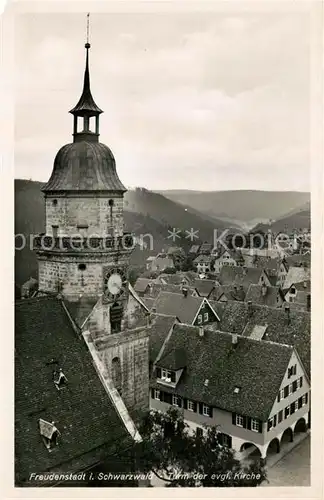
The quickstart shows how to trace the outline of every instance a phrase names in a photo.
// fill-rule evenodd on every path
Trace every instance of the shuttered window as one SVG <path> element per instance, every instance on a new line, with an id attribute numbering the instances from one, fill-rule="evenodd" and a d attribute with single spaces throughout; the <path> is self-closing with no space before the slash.
<path id="1" fill-rule="evenodd" d="M 283 417 L 283 411 L 281 410 L 278 414 L 278 423 L 280 423 L 282 421 Z"/>

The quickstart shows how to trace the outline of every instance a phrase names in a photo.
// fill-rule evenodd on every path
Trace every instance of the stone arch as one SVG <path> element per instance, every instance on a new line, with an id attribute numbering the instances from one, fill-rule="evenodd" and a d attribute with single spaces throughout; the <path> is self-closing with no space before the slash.
<path id="1" fill-rule="evenodd" d="M 246 450 L 250 450 L 245 454 L 248 455 L 253 455 L 261 457 L 262 455 L 262 453 L 259 447 L 253 443 L 249 442 L 245 442 L 241 445 L 240 450 L 240 452 L 246 452 Z"/>
<path id="2" fill-rule="evenodd" d="M 280 452 L 280 442 L 278 438 L 276 437 L 269 442 L 269 443 L 267 447 L 266 453 L 266 457 L 267 456 L 271 454 L 278 453 Z"/>
<path id="3" fill-rule="evenodd" d="M 289 428 L 286 428 L 281 437 L 280 444 L 281 447 L 282 443 L 293 442 L 293 431 L 291 427 L 287 427 Z"/>
<path id="4" fill-rule="evenodd" d="M 305 418 L 303 417 L 302 417 L 295 423 L 294 430 L 294 436 L 297 432 L 297 434 L 302 433 L 307 431 L 307 423 Z"/>
<path id="5" fill-rule="evenodd" d="M 115 356 L 112 360 L 112 367 L 111 371 L 112 379 L 114 385 L 117 390 L 121 393 L 122 387 L 122 374 L 120 358 L 116 357 Z"/>

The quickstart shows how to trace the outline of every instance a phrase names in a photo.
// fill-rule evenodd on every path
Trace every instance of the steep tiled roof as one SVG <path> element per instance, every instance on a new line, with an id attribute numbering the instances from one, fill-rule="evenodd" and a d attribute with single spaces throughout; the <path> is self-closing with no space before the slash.
<path id="1" fill-rule="evenodd" d="M 246 294 L 245 301 L 251 301 L 256 304 L 265 305 L 272 307 L 277 307 L 281 305 L 280 297 L 282 299 L 281 287 L 269 286 L 264 287 L 265 293 L 263 295 L 263 285 L 250 285 Z"/>
<path id="2" fill-rule="evenodd" d="M 178 294 L 167 292 L 162 291 L 158 296 L 155 301 L 154 306 L 156 309 L 156 313 L 160 314 L 173 315 L 177 317 L 182 322 L 187 324 L 191 324 L 194 320 L 199 309 L 204 299 L 201 297 L 194 297 L 188 293 L 186 297 L 182 294 Z"/>
<path id="3" fill-rule="evenodd" d="M 215 282 L 214 280 L 202 279 L 197 279 L 194 284 L 193 287 L 198 293 L 200 297 L 208 297 L 210 293 L 213 289 L 215 286 Z"/>
<path id="4" fill-rule="evenodd" d="M 242 285 L 238 286 L 234 284 L 229 284 L 231 285 L 219 285 L 215 287 L 210 297 L 213 300 L 219 301 L 218 300 L 222 297 L 223 293 L 227 300 L 232 300 L 243 301 L 245 298 L 247 287 Z"/>
<path id="5" fill-rule="evenodd" d="M 197 401 L 232 412 L 236 412 L 265 421 L 268 417 L 274 402 L 292 354 L 293 347 L 242 337 L 238 337 L 237 347 L 232 346 L 232 335 L 217 331 L 205 331 L 203 337 L 199 336 L 199 328 L 182 325 L 175 325 L 170 338 L 159 361 L 157 366 L 173 369 L 185 368 L 179 382 L 173 391 L 180 396 Z M 240 387 L 239 394 L 233 391 L 236 386 Z M 206 379 L 210 380 L 207 387 L 204 383 Z M 152 380 L 152 385 L 158 386 L 156 381 Z"/>
<path id="6" fill-rule="evenodd" d="M 153 304 L 154 306 L 155 298 L 152 298 L 145 296 L 141 298 L 143 299 L 142 300 L 147 308 L 148 308 L 149 311 L 151 311 Z"/>
<path id="7" fill-rule="evenodd" d="M 222 285 L 226 285 L 234 283 L 246 285 L 251 284 L 258 284 L 261 275 L 264 270 L 261 269 L 250 267 L 243 268 L 241 267 L 223 266 L 220 273 L 220 281 Z"/>
<path id="8" fill-rule="evenodd" d="M 200 245 L 192 245 L 189 251 L 189 253 L 198 253 L 199 249 L 200 249 Z"/>
<path id="9" fill-rule="evenodd" d="M 210 263 L 212 259 L 211 255 L 200 254 L 195 258 L 193 262 L 197 264 L 200 263 Z"/>
<path id="10" fill-rule="evenodd" d="M 151 314 L 151 324 L 149 328 L 149 338 L 150 358 L 150 362 L 154 363 L 161 349 L 163 344 L 167 337 L 174 323 L 177 322 L 177 318 L 175 316 L 171 316 L 158 314 Z"/>
<path id="11" fill-rule="evenodd" d="M 310 267 L 311 263 L 311 255 L 312 254 L 309 253 L 305 254 L 296 254 L 289 256 L 286 257 L 286 261 L 289 267 L 294 267 L 303 266 L 305 263 L 305 266 Z"/>
<path id="12" fill-rule="evenodd" d="M 139 277 L 136 281 L 134 285 L 134 290 L 139 293 L 144 293 L 151 282 L 152 280 L 147 278 L 143 278 Z"/>
<path id="13" fill-rule="evenodd" d="M 310 268 L 298 267 L 289 267 L 288 273 L 286 276 L 283 288 L 288 288 L 293 284 L 300 283 L 305 281 L 310 280 Z"/>
<path id="14" fill-rule="evenodd" d="M 130 438 L 102 385 L 93 366 L 91 357 L 83 341 L 73 329 L 61 302 L 57 299 L 49 297 L 42 297 L 22 301 L 16 304 L 15 317 L 15 406 L 16 480 L 18 484 L 28 479 L 31 472 L 42 472 L 59 468 L 60 472 L 70 472 L 83 469 L 101 460 L 103 456 L 121 449 L 130 444 Z M 39 434 L 38 423 L 40 418 L 50 422 L 54 421 L 61 434 L 58 447 L 50 454 L 45 447 Z M 55 367 L 61 367 L 67 379 L 67 386 L 62 390 L 58 391 L 53 381 L 53 371 Z M 59 364 L 50 364 L 54 360 Z"/>
<path id="15" fill-rule="evenodd" d="M 253 304 L 250 308 L 247 302 L 232 301 L 224 302 L 217 302 L 209 301 L 213 308 L 217 313 L 220 319 L 220 323 L 208 325 L 208 329 L 215 329 L 249 336 L 253 330 L 255 325 L 268 325 L 266 332 L 265 339 L 271 341 L 294 346 L 298 352 L 308 374 L 310 377 L 310 313 L 303 311 L 290 309 L 289 320 L 288 319 L 288 314 L 284 308 L 274 308 L 266 306 Z"/>

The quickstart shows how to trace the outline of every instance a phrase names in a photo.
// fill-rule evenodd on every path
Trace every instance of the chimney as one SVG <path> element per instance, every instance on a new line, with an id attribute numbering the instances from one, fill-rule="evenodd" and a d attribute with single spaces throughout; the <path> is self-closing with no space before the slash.
<path id="1" fill-rule="evenodd" d="M 232 344 L 233 348 L 236 348 L 238 344 L 238 338 L 237 334 L 232 334 Z"/>
<path id="2" fill-rule="evenodd" d="M 311 295 L 309 292 L 307 295 L 307 311 L 311 311 Z"/>
<path id="3" fill-rule="evenodd" d="M 267 292 L 267 287 L 265 283 L 263 283 L 261 287 L 261 290 L 262 296 L 266 296 Z"/>
<path id="4" fill-rule="evenodd" d="M 186 297 L 187 297 L 188 293 L 188 288 L 187 287 L 183 287 L 182 290 L 183 296 Z"/>
<path id="5" fill-rule="evenodd" d="M 290 324 L 290 308 L 289 304 L 285 304 L 285 310 L 287 319 L 287 323 Z"/>
<path id="6" fill-rule="evenodd" d="M 203 327 L 199 327 L 199 337 L 204 337 L 204 331 Z"/>
<path id="7" fill-rule="evenodd" d="M 248 312 L 249 316 L 252 316 L 253 312 L 252 301 L 250 300 L 249 299 L 247 303 L 248 305 Z"/>

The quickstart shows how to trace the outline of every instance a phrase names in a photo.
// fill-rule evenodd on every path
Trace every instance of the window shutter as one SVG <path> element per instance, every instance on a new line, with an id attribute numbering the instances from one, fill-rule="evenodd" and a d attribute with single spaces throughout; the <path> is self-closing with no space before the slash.
<path id="1" fill-rule="evenodd" d="M 232 448 L 232 437 L 230 436 L 228 436 L 228 447 L 231 448 Z"/>
<path id="2" fill-rule="evenodd" d="M 271 428 L 271 423 L 269 419 L 267 425 L 267 430 L 269 431 Z"/>
<path id="3" fill-rule="evenodd" d="M 235 425 L 236 425 L 236 413 L 232 413 L 232 424 Z"/>
<path id="4" fill-rule="evenodd" d="M 262 433 L 263 429 L 262 430 L 263 424 L 263 423 L 260 419 L 259 421 L 259 427 L 258 432 L 261 433 Z"/>
<path id="5" fill-rule="evenodd" d="M 156 368 L 156 374 L 157 378 L 161 378 L 161 368 L 157 367 Z"/>
<path id="6" fill-rule="evenodd" d="M 304 386 L 303 385 L 303 378 L 301 375 L 300 380 L 300 387 Z"/>
<path id="7" fill-rule="evenodd" d="M 306 393 L 305 396 L 305 404 L 309 403 L 308 402 L 308 393 Z"/>
<path id="8" fill-rule="evenodd" d="M 201 403 L 199 403 L 199 413 L 202 414 L 203 414 L 203 404 Z"/>
<path id="9" fill-rule="evenodd" d="M 210 411 L 210 418 L 213 418 L 213 407 L 209 407 Z"/>
<path id="10" fill-rule="evenodd" d="M 176 375 L 175 372 L 172 371 L 171 374 L 171 382 L 175 383 L 176 379 Z"/>
<path id="11" fill-rule="evenodd" d="M 188 400 L 184 398 L 183 401 L 183 405 L 184 409 L 187 409 L 188 407 Z"/>
<path id="12" fill-rule="evenodd" d="M 295 402 L 291 403 L 290 408 L 290 414 L 293 414 L 295 411 L 295 403 L 293 403 Z"/>
<path id="13" fill-rule="evenodd" d="M 284 389 L 284 397 L 286 398 L 288 395 L 289 390 L 289 386 L 286 386 Z"/>
<path id="14" fill-rule="evenodd" d="M 278 415 L 278 424 L 282 421 L 283 415 L 283 411 L 281 410 Z"/>
<path id="15" fill-rule="evenodd" d="M 297 370 L 297 364 L 295 364 L 294 367 L 294 373 L 296 376 Z"/>
<path id="16" fill-rule="evenodd" d="M 302 406 L 302 398 L 301 396 L 298 400 L 298 408 L 299 410 Z"/>
<path id="17" fill-rule="evenodd" d="M 292 390 L 294 393 L 297 389 L 297 380 L 295 380 L 292 385 Z"/>
<path id="18" fill-rule="evenodd" d="M 277 421 L 277 415 L 274 415 L 273 422 L 273 427 L 276 427 Z"/>
<path id="19" fill-rule="evenodd" d="M 247 417 L 247 429 L 251 430 L 251 418 L 249 417 Z"/>
<path id="20" fill-rule="evenodd" d="M 154 398 L 154 389 L 151 389 L 151 396 L 153 400 Z"/>
<path id="21" fill-rule="evenodd" d="M 280 391 L 278 392 L 277 401 L 280 402 Z"/>
<path id="22" fill-rule="evenodd" d="M 197 412 L 197 403 L 196 402 L 192 403 L 194 404 L 194 412 Z"/>
<path id="23" fill-rule="evenodd" d="M 245 416 L 243 416 L 243 428 L 247 428 L 247 417 Z"/>

